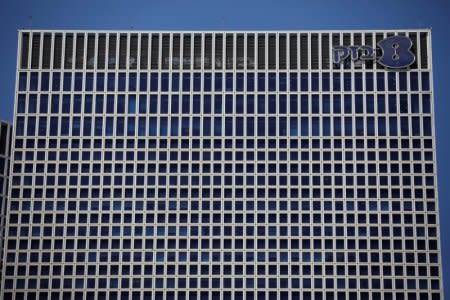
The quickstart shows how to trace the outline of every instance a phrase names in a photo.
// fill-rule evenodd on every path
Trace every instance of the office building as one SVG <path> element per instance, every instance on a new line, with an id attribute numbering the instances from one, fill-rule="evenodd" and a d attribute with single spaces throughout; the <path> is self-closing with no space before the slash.
<path id="1" fill-rule="evenodd" d="M 8 206 L 2 296 L 9 299 L 443 299 L 442 286 L 433 111 L 431 36 L 430 30 L 233 32 L 49 31 L 20 30 L 19 37 L 10 196 Z"/>
<path id="2" fill-rule="evenodd" d="M 0 121 L 0 252 L 1 250 L 0 258 L 3 262 L 3 245 L 4 231 L 6 208 L 7 198 L 8 182 L 8 178 L 10 162 L 10 148 L 12 133 L 11 126 L 8 122 Z M 0 266 L 0 274 L 2 274 L 2 266 Z M 0 281 L 1 283 L 1 276 Z M 1 284 L 0 287 L 1 290 Z"/>

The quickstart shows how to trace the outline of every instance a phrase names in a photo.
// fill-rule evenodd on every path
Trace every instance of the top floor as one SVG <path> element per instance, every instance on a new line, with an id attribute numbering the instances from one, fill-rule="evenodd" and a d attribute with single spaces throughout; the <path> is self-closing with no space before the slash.
<path id="1" fill-rule="evenodd" d="M 333 63 L 333 49 L 337 46 L 367 46 L 374 49 L 374 57 L 378 58 L 382 53 L 378 43 L 386 38 L 394 36 L 406 36 L 411 42 L 411 51 L 416 59 L 406 69 L 417 70 L 429 70 L 431 66 L 431 32 L 428 28 L 416 30 L 366 30 L 344 31 L 102 31 L 81 31 L 19 30 L 18 70 L 111 70 L 284 70 L 382 70 L 387 69 L 377 59 L 369 60 L 360 59 L 364 54 L 365 49 L 356 49 L 355 56 L 341 64 Z"/>

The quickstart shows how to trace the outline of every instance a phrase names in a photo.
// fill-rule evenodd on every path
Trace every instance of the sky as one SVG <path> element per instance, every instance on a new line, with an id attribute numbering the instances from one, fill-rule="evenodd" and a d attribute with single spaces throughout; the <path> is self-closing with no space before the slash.
<path id="1" fill-rule="evenodd" d="M 337 1 L 327 0 L 226 0 L 222 1 L 210 0 L 120 0 L 99 1 L 95 0 L 0 0 L 0 119 L 12 121 L 16 61 L 17 53 L 17 30 L 22 28 L 43 29 L 88 29 L 183 30 L 297 30 L 328 29 L 332 30 L 349 29 L 403 29 L 432 28 L 432 35 L 437 162 L 444 284 L 447 289 L 444 297 L 450 300 L 450 154 L 450 117 L 450 84 L 444 70 L 450 70 L 450 0 L 372 0 L 343 0 Z"/>

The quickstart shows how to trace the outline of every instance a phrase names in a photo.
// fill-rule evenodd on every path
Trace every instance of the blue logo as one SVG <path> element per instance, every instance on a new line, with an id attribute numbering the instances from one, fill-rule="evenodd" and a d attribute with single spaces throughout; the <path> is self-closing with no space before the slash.
<path id="1" fill-rule="evenodd" d="M 415 56 L 410 50 L 412 46 L 412 41 L 408 37 L 402 36 L 393 36 L 380 41 L 378 44 L 382 51 L 382 55 L 378 61 L 383 66 L 391 68 L 405 68 L 411 65 L 415 62 Z"/>
<path id="2" fill-rule="evenodd" d="M 333 63 L 338 64 L 343 63 L 348 57 L 353 61 L 360 61 L 362 62 L 376 59 L 382 65 L 388 68 L 405 68 L 411 65 L 415 62 L 415 55 L 411 52 L 412 42 L 408 37 L 402 36 L 391 36 L 379 42 L 378 46 L 381 51 L 381 56 L 377 59 L 375 49 L 369 46 L 364 45 L 358 46 L 333 46 Z"/>

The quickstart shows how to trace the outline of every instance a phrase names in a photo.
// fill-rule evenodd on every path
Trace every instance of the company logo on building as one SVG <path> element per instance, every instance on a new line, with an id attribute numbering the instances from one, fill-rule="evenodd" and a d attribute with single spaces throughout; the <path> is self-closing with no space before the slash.
<path id="1" fill-rule="evenodd" d="M 337 64 L 341 64 L 349 58 L 353 61 L 362 61 L 375 60 L 382 65 L 388 68 L 395 68 L 393 69 L 405 68 L 411 65 L 415 62 L 415 55 L 411 52 L 412 42 L 410 38 L 403 36 L 393 36 L 382 40 L 378 44 L 378 48 L 382 54 L 378 57 L 374 48 L 366 45 L 342 46 L 333 46 L 333 63 Z"/>

